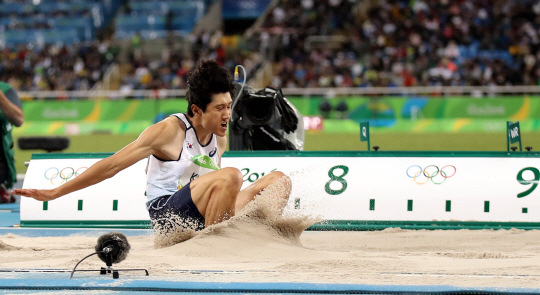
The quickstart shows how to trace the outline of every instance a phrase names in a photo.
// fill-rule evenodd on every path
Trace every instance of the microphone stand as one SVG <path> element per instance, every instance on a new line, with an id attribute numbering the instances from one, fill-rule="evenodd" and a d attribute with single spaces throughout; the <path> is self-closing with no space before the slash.
<path id="1" fill-rule="evenodd" d="M 77 267 L 82 261 L 91 256 L 98 254 L 100 252 L 96 252 L 94 253 L 89 255 L 84 258 L 80 261 L 76 265 L 71 273 L 70 280 L 73 276 L 75 272 L 88 272 L 99 271 L 101 276 L 102 275 L 106 275 L 107 273 L 111 274 L 112 272 L 113 279 L 118 279 L 119 277 L 119 271 L 143 271 L 145 272 L 145 276 L 149 276 L 149 273 L 147 269 L 116 269 L 112 268 L 112 256 L 106 253 L 105 258 L 105 262 L 107 267 L 102 267 L 98 270 L 82 269 L 76 270 Z"/>
<path id="2" fill-rule="evenodd" d="M 149 273 L 147 269 L 116 269 L 112 268 L 113 260 L 117 260 L 117 257 L 113 257 L 118 254 L 119 247 L 118 243 L 113 243 L 115 244 L 110 244 L 104 247 L 102 251 L 98 251 L 85 257 L 76 264 L 71 274 L 70 278 L 71 280 L 75 272 L 77 267 L 82 261 L 91 256 L 98 254 L 104 254 L 103 260 L 106 264 L 106 268 L 101 266 L 100 270 L 76 270 L 80 272 L 99 271 L 100 275 L 104 275 L 112 273 L 113 279 L 119 279 L 119 271 L 145 271 L 145 275 L 149 277 Z"/>

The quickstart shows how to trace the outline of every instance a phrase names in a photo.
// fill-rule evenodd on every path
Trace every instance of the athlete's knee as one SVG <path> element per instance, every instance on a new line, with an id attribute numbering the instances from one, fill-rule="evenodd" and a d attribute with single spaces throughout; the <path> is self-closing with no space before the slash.
<path id="1" fill-rule="evenodd" d="M 220 169 L 221 173 L 222 172 L 221 178 L 226 184 L 239 189 L 242 185 L 243 177 L 239 169 L 231 167 Z"/>
<path id="2" fill-rule="evenodd" d="M 267 176 L 272 183 L 282 178 L 283 177 L 288 177 L 287 175 L 280 171 L 274 171 L 270 173 Z"/>

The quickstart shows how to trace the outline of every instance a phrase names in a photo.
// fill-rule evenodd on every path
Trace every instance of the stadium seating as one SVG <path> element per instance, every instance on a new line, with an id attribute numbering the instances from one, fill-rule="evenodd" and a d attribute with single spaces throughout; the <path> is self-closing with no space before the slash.
<path id="1" fill-rule="evenodd" d="M 120 50 L 121 39 L 131 39 L 137 34 L 143 39 L 164 39 L 172 33 L 186 35 L 192 32 L 195 25 L 203 16 L 207 8 L 214 0 L 147 1 L 135 0 L 131 1 L 115 0 L 100 1 L 96 0 L 0 0 L 0 66 L 0 80 L 11 80 L 21 91 L 42 90 L 84 90 L 92 88 L 100 81 L 111 63 L 118 62 L 116 58 Z M 160 73 L 160 77 L 163 87 L 169 87 L 173 77 L 177 75 L 178 69 L 172 67 L 169 73 Z M 111 40 L 97 40 L 104 37 L 105 29 L 111 29 L 114 34 Z M 183 57 L 176 55 L 174 66 L 179 66 Z M 151 67 L 152 78 L 156 75 L 156 69 Z M 157 78 L 153 78 L 153 86 L 158 82 Z M 147 85 L 142 85 L 137 88 L 154 87 Z M 187 60 L 187 64 L 193 63 Z"/>
<path id="2" fill-rule="evenodd" d="M 260 35 L 262 40 L 272 34 L 280 40 L 272 42 L 286 45 L 275 49 L 275 54 L 269 58 L 276 62 L 276 73 L 273 79 L 275 86 L 288 87 L 363 87 L 377 86 L 382 87 L 408 86 L 511 85 L 540 85 L 540 2 L 531 0 L 513 1 L 509 0 L 497 2 L 497 9 L 480 0 L 460 1 L 427 1 L 423 0 L 375 1 L 325 1 L 317 4 L 313 1 L 290 1 L 280 0 L 265 20 Z M 329 40 L 338 35 L 344 41 L 309 43 L 312 36 L 323 37 Z"/>
<path id="3" fill-rule="evenodd" d="M 63 2 L 54 0 L 43 0 L 39 4 L 27 3 L 0 3 L 0 44 L 11 48 L 30 43 L 40 45 L 59 42 L 69 45 L 77 42 L 94 40 L 96 31 L 104 28 L 109 22 L 120 6 L 121 0 L 96 1 L 92 0 Z"/>
<path id="4" fill-rule="evenodd" d="M 168 31 L 181 32 L 182 35 L 187 35 L 192 31 L 196 23 L 201 19 L 205 12 L 206 8 L 206 1 L 198 0 L 187 0 L 183 1 L 129 1 L 123 15 L 117 16 L 115 30 L 117 39 L 125 39 L 133 37 L 138 32 L 142 39 L 150 39 L 159 38 L 162 36 L 166 36 Z"/>
<path id="5" fill-rule="evenodd" d="M 55 44 L 60 43 L 67 45 L 72 45 L 73 43 L 77 43 L 81 41 L 77 30 L 69 28 L 61 29 L 32 30 L 10 30 L 0 34 L 0 44 L 5 44 L 11 47 L 11 45 L 33 43 L 39 46 L 42 46 L 49 43 Z"/>

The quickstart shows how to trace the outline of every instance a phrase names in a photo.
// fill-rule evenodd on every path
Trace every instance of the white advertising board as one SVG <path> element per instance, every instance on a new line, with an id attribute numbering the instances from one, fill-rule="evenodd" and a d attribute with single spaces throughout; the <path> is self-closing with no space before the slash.
<path id="1" fill-rule="evenodd" d="M 271 171 L 278 170 L 291 176 L 293 187 L 287 210 L 300 210 L 304 214 L 320 216 L 323 220 L 336 221 L 397 221 L 449 222 L 540 223 L 540 190 L 536 187 L 540 178 L 540 158 L 533 157 L 475 156 L 463 153 L 463 158 L 454 154 L 422 157 L 403 152 L 373 156 L 331 156 L 330 152 L 321 156 L 235 156 L 222 158 L 222 167 L 235 167 L 241 170 L 245 187 Z M 145 173 L 146 161 L 141 161 L 108 180 L 50 202 L 46 206 L 41 202 L 26 198 L 21 200 L 21 224 L 44 220 L 43 225 L 56 221 L 99 221 L 103 224 L 118 224 L 113 222 L 148 221 L 149 217 L 145 207 Z M 22 187 L 31 188 L 51 189 L 74 177 L 100 159 L 32 159 Z"/>
<path id="2" fill-rule="evenodd" d="M 277 169 L 291 175 L 293 182 L 292 199 L 299 198 L 301 208 L 305 208 L 311 213 L 322 216 L 325 220 L 406 220 L 487 221 L 540 222 L 540 190 L 535 189 L 525 196 L 518 199 L 518 195 L 537 185 L 533 183 L 527 185 L 521 184 L 517 179 L 518 174 L 525 168 L 529 168 L 521 173 L 524 180 L 534 180 L 540 165 L 540 159 L 522 158 L 477 158 L 365 157 L 329 157 L 269 158 L 229 158 L 223 162 L 223 166 L 229 165 L 241 169 L 246 183 L 256 179 L 257 175 Z"/>
<path id="3" fill-rule="evenodd" d="M 21 213 L 20 217 L 22 221 L 41 220 L 129 220 L 135 218 L 149 219 L 145 205 L 146 199 L 144 194 L 146 186 L 146 178 L 145 174 L 146 160 L 142 160 L 132 166 L 120 172 L 115 176 L 100 183 L 64 196 L 46 203 L 29 198 L 21 198 Z M 53 189 L 68 181 L 74 179 L 81 173 L 101 159 L 45 159 L 41 160 L 31 160 L 23 184 L 23 188 L 48 189 Z M 112 207 L 116 202 L 116 208 Z"/>

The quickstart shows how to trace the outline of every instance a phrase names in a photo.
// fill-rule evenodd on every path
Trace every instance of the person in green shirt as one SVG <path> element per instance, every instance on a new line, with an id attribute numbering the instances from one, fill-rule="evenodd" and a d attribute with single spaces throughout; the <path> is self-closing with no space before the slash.
<path id="1" fill-rule="evenodd" d="M 13 140 L 11 133 L 13 126 L 20 127 L 24 121 L 24 115 L 20 98 L 14 88 L 9 84 L 0 81 L 0 135 L 2 140 L 0 155 L 0 203 L 11 203 L 16 201 L 9 189 L 11 189 L 16 181 L 16 173 L 14 161 Z"/>

